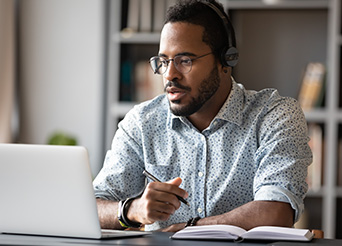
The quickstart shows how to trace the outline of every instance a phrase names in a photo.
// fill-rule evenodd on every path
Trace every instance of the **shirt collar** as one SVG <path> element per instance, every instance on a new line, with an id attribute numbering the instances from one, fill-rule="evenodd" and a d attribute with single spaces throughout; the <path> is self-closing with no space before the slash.
<path id="1" fill-rule="evenodd" d="M 237 84 L 233 78 L 232 79 L 232 88 L 230 94 L 215 118 L 225 120 L 231 122 L 235 124 L 240 125 L 242 124 L 242 113 L 244 105 L 244 93 L 242 88 Z"/>

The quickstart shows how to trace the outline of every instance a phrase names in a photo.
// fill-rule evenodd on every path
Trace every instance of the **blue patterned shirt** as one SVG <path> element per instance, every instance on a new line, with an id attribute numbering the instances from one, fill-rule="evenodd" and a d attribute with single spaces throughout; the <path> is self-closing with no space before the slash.
<path id="1" fill-rule="evenodd" d="M 184 117 L 177 117 L 171 113 L 167 97 L 162 95 L 134 107 L 120 123 L 112 143 L 112 148 L 107 153 L 102 169 L 94 181 L 95 197 L 118 201 L 136 195 L 142 191 L 146 180 L 142 173 L 145 169 L 164 182 L 179 176 L 183 181 L 180 187 L 189 193 L 188 201 L 192 206 L 183 205 L 166 221 L 145 226 L 145 230 L 155 230 L 176 223 L 185 222 L 194 217 L 204 217 L 222 214 L 254 200 L 280 201 L 290 203 L 295 212 L 295 221 L 303 211 L 303 200 L 307 190 L 306 178 L 308 165 L 312 162 L 312 155 L 308 143 L 306 120 L 296 100 L 286 97 L 281 97 L 275 89 L 265 89 L 258 92 L 247 90 L 241 85 L 233 82 L 231 93 L 217 115 L 208 128 L 200 132 Z"/>

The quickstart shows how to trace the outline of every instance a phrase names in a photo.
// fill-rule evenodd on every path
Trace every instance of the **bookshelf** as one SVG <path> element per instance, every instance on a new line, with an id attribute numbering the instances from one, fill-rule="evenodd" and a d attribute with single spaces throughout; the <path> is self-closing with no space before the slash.
<path id="1" fill-rule="evenodd" d="M 326 238 L 342 238 L 342 212 L 337 208 L 342 208 L 342 185 L 339 181 L 338 174 L 342 168 L 342 153 L 339 157 L 339 143 L 342 139 L 342 81 L 340 74 L 342 67 L 340 60 L 342 49 L 341 14 L 341 5 L 340 0 L 284 0 L 280 1 L 244 0 L 220 0 L 229 12 L 236 31 L 240 60 L 233 73 L 236 80 L 243 83 L 249 89 L 259 89 L 267 87 L 274 87 L 280 90 L 280 94 L 297 98 L 301 84 L 301 76 L 307 63 L 312 62 L 322 62 L 327 69 L 324 106 L 304 112 L 309 124 L 316 124 L 321 127 L 323 136 L 322 166 L 322 185 L 316 189 L 310 189 L 305 202 L 308 228 L 324 230 Z M 128 23 L 128 1 L 119 1 L 113 0 L 109 2 L 108 47 L 108 61 L 106 90 L 105 147 L 109 148 L 119 120 L 137 103 L 133 98 L 127 100 L 122 98 L 122 87 L 123 65 L 126 58 L 130 61 L 132 66 L 142 60 L 148 61 L 151 56 L 157 54 L 160 35 L 157 27 L 151 25 L 148 31 L 133 31 L 129 29 L 125 29 Z M 166 7 L 173 0 L 157 1 L 150 0 L 152 17 L 151 23 L 156 16 L 155 2 L 163 2 L 160 12 L 164 13 Z M 132 0 L 137 4 L 148 0 Z"/>

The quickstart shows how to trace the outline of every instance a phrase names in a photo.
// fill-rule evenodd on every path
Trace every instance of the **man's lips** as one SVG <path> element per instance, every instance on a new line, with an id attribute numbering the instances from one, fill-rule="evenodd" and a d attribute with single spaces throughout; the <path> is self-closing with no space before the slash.
<path id="1" fill-rule="evenodd" d="M 185 97 L 186 92 L 183 90 L 178 88 L 172 87 L 170 87 L 166 89 L 167 94 L 170 101 L 180 100 L 184 95 Z"/>

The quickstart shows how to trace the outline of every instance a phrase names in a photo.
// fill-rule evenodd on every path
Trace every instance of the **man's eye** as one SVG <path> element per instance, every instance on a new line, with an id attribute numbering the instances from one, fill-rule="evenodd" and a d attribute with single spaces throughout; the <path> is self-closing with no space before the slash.
<path id="1" fill-rule="evenodd" d="M 190 65 L 191 64 L 191 60 L 188 58 L 184 58 L 180 59 L 180 64 L 185 65 Z"/>

